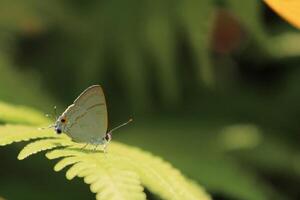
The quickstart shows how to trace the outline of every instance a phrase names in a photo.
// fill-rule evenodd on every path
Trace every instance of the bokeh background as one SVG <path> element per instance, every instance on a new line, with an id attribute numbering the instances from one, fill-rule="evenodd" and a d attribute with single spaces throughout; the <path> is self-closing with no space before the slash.
<path id="1" fill-rule="evenodd" d="M 300 199 L 300 150 L 299 146 L 300 134 L 300 32 L 283 20 L 260 0 L 212 0 L 164 1 L 112 0 L 108 1 L 58 0 L 45 1 L 33 0 L 0 0 L 0 100 L 14 104 L 30 106 L 44 113 L 52 113 L 54 104 L 61 113 L 85 88 L 93 84 L 101 84 L 106 94 L 111 128 L 133 116 L 133 123 L 115 133 L 114 140 L 137 146 L 161 156 L 178 168 L 186 175 L 205 187 L 215 200 Z M 53 173 L 53 162 L 45 160 L 43 155 L 38 155 L 21 162 L 15 158 L 22 145 L 17 144 L 0 149 L 0 195 L 8 200 L 59 199 L 95 199 L 81 179 L 70 182 L 64 178 L 64 173 Z M 159 199 L 150 193 L 148 199 Z"/>

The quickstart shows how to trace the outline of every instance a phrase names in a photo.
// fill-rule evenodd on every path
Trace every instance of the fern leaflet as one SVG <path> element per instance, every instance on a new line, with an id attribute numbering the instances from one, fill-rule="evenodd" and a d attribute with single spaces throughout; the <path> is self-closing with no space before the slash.
<path id="1" fill-rule="evenodd" d="M 143 186 L 164 199 L 181 200 L 181 199 L 190 200 L 206 200 L 210 198 L 198 185 L 184 177 L 179 171 L 160 158 L 140 149 L 116 142 L 112 142 L 109 147 L 108 153 L 104 153 L 100 148 L 96 150 L 90 144 L 90 148 L 81 149 L 85 145 L 72 142 L 66 135 L 57 135 L 51 130 L 39 130 L 35 127 L 20 125 L 5 125 L 0 127 L 0 147 L 15 142 L 38 139 L 26 145 L 21 151 L 18 156 L 20 160 L 42 151 L 48 151 L 45 156 L 49 159 L 59 159 L 54 168 L 55 171 L 59 171 L 67 167 L 66 178 L 70 180 L 77 176 L 83 178 L 85 183 L 90 184 L 90 188 L 92 192 L 96 193 L 96 199 L 107 200 L 146 199 Z"/>

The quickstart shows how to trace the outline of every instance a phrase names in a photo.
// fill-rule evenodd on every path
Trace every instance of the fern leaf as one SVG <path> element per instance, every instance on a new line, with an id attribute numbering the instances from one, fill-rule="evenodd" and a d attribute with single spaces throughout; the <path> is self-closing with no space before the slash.
<path id="1" fill-rule="evenodd" d="M 35 154 L 39 152 L 52 149 L 59 146 L 67 146 L 72 144 L 70 140 L 68 140 L 65 138 L 56 138 L 52 139 L 47 139 L 39 140 L 35 142 L 33 142 L 24 147 L 20 153 L 19 152 L 18 159 L 21 160 L 22 160 L 26 158 L 31 155 Z"/>
<path id="2" fill-rule="evenodd" d="M 9 104 L 1 102 L 0 103 L 0 121 L 4 122 L 5 123 L 19 124 L 34 125 L 41 125 L 48 124 L 49 120 L 46 118 L 39 112 L 33 109 L 22 106 L 13 106 Z"/>
<path id="3" fill-rule="evenodd" d="M 165 162 L 161 159 L 153 156 L 136 148 L 126 146 L 119 143 L 114 142 L 110 145 L 110 149 L 108 155 L 102 154 L 104 153 L 92 152 L 86 154 L 76 149 L 61 149 L 53 150 L 45 155 L 50 159 L 56 159 L 62 157 L 66 157 L 59 162 L 55 167 L 56 170 L 79 162 L 87 162 L 89 166 L 93 164 L 95 160 L 98 160 L 99 166 L 108 165 L 107 163 L 113 166 L 127 170 L 132 170 L 138 173 L 141 178 L 142 183 L 151 191 L 158 194 L 165 199 L 199 199 L 202 195 L 202 199 L 209 199 L 202 190 L 196 189 L 197 187 L 184 178 L 182 174 L 178 170 L 174 169 L 171 165 Z M 81 169 L 82 164 L 78 164 L 75 168 L 77 174 L 85 173 L 77 169 Z M 81 176 L 88 177 L 84 180 L 89 184 L 93 178 L 86 175 L 86 174 Z M 75 176 L 72 171 L 66 176 L 69 178 Z"/>
<path id="4" fill-rule="evenodd" d="M 86 155 L 86 153 L 82 151 L 79 151 L 75 149 L 71 149 L 67 148 L 68 149 L 58 149 L 51 151 L 46 154 L 46 157 L 51 160 L 52 159 L 56 159 L 65 157 L 74 156 L 82 156 Z"/>
<path id="5" fill-rule="evenodd" d="M 33 139 L 42 138 L 53 137 L 57 137 L 53 132 L 40 130 L 38 128 L 25 126 L 21 125 L 6 125 L 4 126 L 0 126 L 0 146 L 4 146 L 15 142 L 27 141 Z"/>
<path id="6" fill-rule="evenodd" d="M 196 71 L 198 79 L 201 85 L 203 82 L 206 86 L 210 87 L 214 86 L 215 82 L 215 78 L 214 74 L 213 67 L 209 53 L 210 44 L 209 41 L 211 41 L 211 34 L 210 33 L 212 29 L 213 19 L 213 9 L 214 7 L 212 1 L 206 0 L 201 1 L 195 0 L 191 0 L 189 1 L 181 1 L 178 7 L 179 16 L 182 23 L 185 27 L 190 41 L 197 66 Z M 197 19 L 202 19 L 200 21 Z"/>
<path id="7" fill-rule="evenodd" d="M 160 92 L 166 104 L 172 104 L 177 103 L 179 97 L 178 76 L 177 69 L 175 66 L 175 54 L 174 50 L 176 45 L 176 40 L 174 36 L 174 27 L 170 24 L 171 18 L 170 13 L 165 13 L 165 8 L 168 7 L 168 2 L 163 2 L 158 1 L 150 4 L 148 9 L 155 11 L 150 14 L 145 20 L 145 25 L 144 30 L 146 44 L 158 63 L 154 66 L 159 73 L 157 73 L 161 88 Z"/>
<path id="8" fill-rule="evenodd" d="M 67 157 L 61 160 L 54 166 L 54 170 L 58 172 L 59 171 L 60 171 L 66 167 L 70 165 L 74 164 L 81 161 L 84 158 L 77 156 L 79 157 Z"/>
<path id="9" fill-rule="evenodd" d="M 198 186 L 186 178 L 176 169 L 160 158 L 136 148 L 132 147 L 116 142 L 110 144 L 108 153 L 104 153 L 100 150 L 88 149 L 82 149 L 81 144 L 74 143 L 65 135 L 59 136 L 48 130 L 40 131 L 36 128 L 28 126 L 16 125 L 8 125 L 0 127 L 0 144 L 4 145 L 19 141 L 23 141 L 41 137 L 41 139 L 28 144 L 20 153 L 18 158 L 23 159 L 29 156 L 42 151 L 50 151 L 45 155 L 49 159 L 61 159 L 55 166 L 53 170 L 59 171 L 70 165 L 66 172 L 66 178 L 70 180 L 77 176 L 83 178 L 85 183 L 90 184 L 90 188 L 92 192 L 96 193 L 96 199 L 106 200 L 123 199 L 147 199 L 142 185 L 146 187 L 152 192 L 165 199 L 179 200 L 183 199 L 188 200 L 207 200 L 211 198 Z"/>
<path id="10" fill-rule="evenodd" d="M 70 180 L 77 176 L 86 178 L 85 182 L 91 185 L 91 191 L 97 194 L 96 198 L 99 199 L 146 199 L 144 192 L 143 194 L 143 189 L 139 180 L 139 176 L 133 172 L 116 168 L 110 162 L 106 163 L 103 153 L 95 153 L 99 156 L 95 156 L 94 153 L 84 159 L 82 156 L 78 157 L 82 159 L 73 159 L 77 157 L 68 157 L 59 162 L 64 164 L 59 164 L 60 167 L 54 167 L 62 169 L 61 166 L 65 166 L 74 163 L 76 163 L 66 171 L 66 177 Z M 62 150 L 55 150 L 56 152 Z"/>
<path id="11" fill-rule="evenodd" d="M 155 193 L 162 193 L 162 197 L 168 199 L 199 199 L 188 189 L 189 185 L 187 181 L 179 171 L 173 168 L 170 164 L 165 162 L 161 159 L 157 157 L 152 156 L 151 154 L 147 153 L 141 151 L 136 148 L 128 148 L 127 146 L 119 144 L 115 144 L 113 148 L 111 150 L 117 149 L 118 154 L 122 157 L 128 157 L 132 159 L 128 160 L 131 164 L 135 166 L 136 170 L 140 172 L 140 175 L 145 185 L 151 190 L 155 191 Z M 157 185 L 161 185 L 158 188 Z M 162 190 L 160 189 L 165 188 Z"/>
<path id="12" fill-rule="evenodd" d="M 189 187 L 189 188 L 195 196 L 199 199 L 207 199 L 207 195 L 203 189 L 199 188 L 199 187 L 196 182 L 190 180 L 187 186 Z"/>
<path id="13" fill-rule="evenodd" d="M 103 182 L 101 179 L 99 179 L 91 185 L 91 189 L 93 187 L 96 192 L 97 190 L 97 194 L 96 198 L 99 199 L 106 199 L 104 195 L 108 195 L 111 193 L 117 194 L 115 199 L 146 199 L 146 195 L 145 195 L 137 174 L 133 172 L 129 171 L 121 170 L 115 170 L 107 169 L 106 171 L 108 175 L 102 178 L 106 178 L 111 180 L 110 181 L 111 187 L 107 187 Z M 114 191 L 110 191 L 113 187 Z M 100 193 L 101 190 L 103 190 L 103 193 Z M 117 189 L 117 193 L 115 192 Z"/>
<path id="14" fill-rule="evenodd" d="M 66 173 L 66 178 L 69 180 L 71 180 L 76 177 L 79 173 L 83 171 L 83 170 L 94 169 L 96 168 L 96 164 L 95 163 L 85 162 L 77 162 L 79 163 L 75 163 L 72 167 L 70 167 Z"/>

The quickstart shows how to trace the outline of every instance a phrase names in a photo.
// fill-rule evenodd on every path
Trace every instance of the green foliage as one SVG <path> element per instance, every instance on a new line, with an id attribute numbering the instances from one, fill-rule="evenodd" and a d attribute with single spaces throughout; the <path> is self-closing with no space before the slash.
<path id="1" fill-rule="evenodd" d="M 83 2 L 60 1 L 42 2 L 34 0 L 26 1 L 6 1 L 1 2 L 0 11 L 0 26 L 4 31 L 0 36 L 1 51 L 12 48 L 15 55 L 8 60 L 21 60 L 23 65 L 36 68 L 44 78 L 46 84 L 52 82 L 51 86 L 57 95 L 75 95 L 75 91 L 81 90 L 86 86 L 101 80 L 100 84 L 110 85 L 111 80 L 117 80 L 113 87 L 121 87 L 126 90 L 125 99 L 129 102 L 136 112 L 143 111 L 152 105 L 153 90 L 157 96 L 155 106 L 162 102 L 164 106 L 177 105 L 183 100 L 186 88 L 190 86 L 201 85 L 212 88 L 218 83 L 216 79 L 221 78 L 221 85 L 231 81 L 234 72 L 229 72 L 228 80 L 224 80 L 217 75 L 216 70 L 218 63 L 214 64 L 212 57 L 213 48 L 211 44 L 214 39 L 213 29 L 218 8 L 216 2 L 208 0 L 172 1 L 141 1 L 131 0 L 124 2 L 120 0 L 104 2 L 92 1 L 83 5 Z M 247 57 L 249 57 L 248 46 L 259 46 L 258 51 L 278 57 L 300 54 L 296 44 L 292 51 L 285 38 L 275 38 L 276 43 L 266 32 L 262 16 L 263 2 L 256 0 L 247 0 L 242 2 L 238 0 L 223 1 L 227 8 L 238 21 L 249 37 L 251 42 L 239 52 Z M 19 38 L 34 43 L 38 48 L 31 54 L 24 51 L 14 36 L 20 34 Z M 67 91 L 56 91 L 61 85 L 61 80 L 53 81 L 57 74 L 68 74 L 73 79 L 67 78 L 63 79 L 64 87 L 72 88 Z M 186 78 L 181 76 L 186 70 L 189 74 Z M 3 12 L 10 8 L 16 12 Z M 181 48 L 182 43 L 187 47 Z M 46 48 L 39 49 L 40 45 Z"/>
<path id="2" fill-rule="evenodd" d="M 104 2 L 93 1 L 88 3 L 83 7 L 81 3 L 76 3 L 68 1 L 52 1 L 48 4 L 33 0 L 26 2 L 11 3 L 11 1 L 3 1 L 1 8 L 7 7 L 21 12 L 8 13 L 2 12 L 1 26 L 15 34 L 19 32 L 24 33 L 24 37 L 42 36 L 48 33 L 51 39 L 50 44 L 47 48 L 37 52 L 38 56 L 33 59 L 29 54 L 25 60 L 31 66 L 37 66 L 42 74 L 47 73 L 49 77 L 53 77 L 58 73 L 70 73 L 76 78 L 63 80 L 65 86 L 71 86 L 76 90 L 81 89 L 82 85 L 101 79 L 102 81 L 111 76 L 120 80 L 122 87 L 126 88 L 128 92 L 126 96 L 135 110 L 144 109 L 152 103 L 148 99 L 152 96 L 149 86 L 152 82 L 157 82 L 156 88 L 160 98 L 164 105 L 177 104 L 181 98 L 182 89 L 180 75 L 180 71 L 186 67 L 179 64 L 181 58 L 182 50 L 177 48 L 182 44 L 177 35 L 183 36 L 183 42 L 189 43 L 191 47 L 191 60 L 193 71 L 196 71 L 196 77 L 192 78 L 193 82 L 210 87 L 214 84 L 214 73 L 209 54 L 210 50 L 211 32 L 213 25 L 214 3 L 209 0 L 198 1 L 196 0 L 179 2 L 167 1 L 141 1 L 131 0 L 124 2 L 119 0 Z M 53 58 L 50 62 L 44 63 L 43 59 L 49 56 Z M 112 67 L 120 73 L 109 74 Z M 48 67 L 55 67 L 54 71 L 42 70 Z M 2 41 L 6 41 L 8 37 L 3 37 Z M 10 42 L 15 45 L 15 40 Z M 53 81 L 49 79 L 44 81 Z"/>
<path id="3" fill-rule="evenodd" d="M 262 131 L 253 125 L 247 124 L 240 124 L 232 126 L 224 126 L 217 123 L 213 124 L 213 128 L 204 127 L 201 121 L 188 119 L 188 123 L 181 120 L 177 120 L 161 125 L 161 119 L 152 122 L 148 125 L 144 125 L 137 127 L 129 131 L 125 130 L 122 134 L 118 135 L 118 139 L 127 143 L 141 146 L 157 154 L 168 158 L 168 160 L 184 172 L 188 172 L 188 175 L 192 177 L 203 185 L 213 194 L 217 194 L 234 199 L 254 199 L 258 200 L 275 199 L 279 196 L 275 190 L 270 186 L 268 182 L 261 178 L 255 170 L 249 167 L 244 167 L 239 160 L 232 156 L 232 150 L 243 150 L 249 149 L 249 151 L 255 149 L 262 139 Z M 146 141 L 145 139 L 148 135 L 149 130 L 152 134 Z M 260 154 L 262 158 L 268 156 L 262 152 Z M 243 136 L 250 141 L 240 140 Z M 201 132 L 201 139 L 194 139 L 198 136 Z M 170 132 L 172 133 L 172 138 L 170 141 Z M 132 135 L 135 139 L 129 139 Z M 174 127 L 170 130 L 171 125 Z"/>
<path id="4" fill-rule="evenodd" d="M 50 1 L 28 0 L 2 0 L 0 6 L 0 99 L 16 104 L 32 106 L 48 113 L 54 104 L 47 94 L 50 92 L 65 103 L 69 103 L 86 87 L 95 83 L 103 85 L 108 101 L 110 117 L 116 122 L 129 114 L 137 119 L 135 124 L 124 129 L 121 134 L 116 134 L 114 139 L 147 150 L 167 159 L 185 174 L 197 181 L 217 197 L 249 200 L 282 199 L 281 194 L 289 199 L 298 195 L 298 188 L 300 177 L 300 164 L 298 143 L 300 86 L 299 75 L 300 35 L 284 21 L 267 8 L 261 0 L 239 0 L 139 1 L 135 0 L 87 1 L 54 0 Z M 18 158 L 23 159 L 38 152 L 48 151 L 51 159 L 52 150 L 62 154 L 61 149 L 68 152 L 67 157 L 60 157 L 54 170 L 71 169 L 67 173 L 68 178 L 82 176 L 95 192 L 100 190 L 105 194 L 114 187 L 105 188 L 78 171 L 86 169 L 90 162 L 81 163 L 80 147 L 75 146 L 65 137 L 58 137 L 48 131 L 39 131 L 36 127 L 47 127 L 50 122 L 41 114 L 27 107 L 8 105 L 0 102 L 0 123 L 6 132 L 0 133 L 2 145 L 25 140 L 32 140 L 20 153 Z M 57 182 L 73 197 L 81 199 L 90 193 L 75 188 L 76 183 L 63 185 L 64 177 L 58 182 L 59 174 L 47 186 L 47 191 L 26 182 L 25 171 L 34 172 L 39 171 L 47 180 L 53 177 L 47 170 L 47 162 L 36 156 L 19 164 L 12 158 L 18 145 L 13 145 L 2 150 L 6 171 L 2 169 L 0 195 L 15 194 L 15 190 L 20 191 L 15 199 L 25 196 L 29 199 L 41 199 L 33 195 L 47 195 L 48 199 L 58 199 L 63 197 L 53 196 Z M 122 179 L 115 189 L 125 196 L 123 179 L 136 183 L 133 189 L 139 190 L 141 182 L 147 189 L 144 180 L 151 185 L 151 180 L 145 179 L 143 171 L 133 166 L 128 174 L 117 168 L 118 177 L 110 176 L 109 180 Z M 94 155 L 101 160 L 100 172 L 104 179 L 113 170 L 105 165 L 101 151 L 94 151 L 92 147 L 81 152 L 91 160 Z M 216 43 L 228 42 L 234 42 L 234 49 L 223 54 L 216 51 Z M 123 145 L 113 141 L 107 160 L 120 159 L 113 154 Z M 199 187 L 190 182 L 184 187 L 199 193 Z M 20 174 L 10 177 L 7 171 Z M 162 112 L 163 105 L 170 110 Z M 151 192 L 157 194 L 156 188 L 151 188 Z M 223 21 L 218 16 L 225 16 Z"/>
<path id="5" fill-rule="evenodd" d="M 263 45 L 261 47 L 265 48 L 266 46 L 266 42 L 268 41 L 268 37 L 265 30 L 264 26 L 262 22 L 262 12 L 257 12 L 262 9 L 263 3 L 264 2 L 257 0 L 246 0 L 242 2 L 237 0 L 229 0 L 228 3 L 229 8 L 236 14 L 238 18 L 250 34 L 257 41 L 259 45 Z"/>
<path id="6" fill-rule="evenodd" d="M 81 90 L 86 86 L 101 80 L 100 84 L 110 85 L 111 80 L 118 80 L 113 87 L 122 87 L 126 90 L 125 99 L 129 102 L 136 112 L 142 111 L 152 105 L 153 90 L 157 96 L 155 106 L 162 102 L 166 106 L 175 105 L 182 102 L 187 86 L 204 85 L 211 89 L 218 83 L 216 79 L 221 78 L 221 85 L 233 80 L 234 72 L 228 72 L 228 80 L 223 80 L 216 72 L 216 67 L 211 57 L 213 51 L 211 43 L 215 39 L 213 31 L 218 5 L 213 1 L 207 0 L 174 1 L 141 1 L 131 0 L 124 2 L 120 0 L 104 2 L 93 1 L 85 4 L 81 2 L 61 1 L 42 2 L 34 0 L 26 1 L 5 1 L 1 2 L 0 11 L 0 26 L 4 31 L 0 35 L 0 55 L 8 49 L 15 53 L 8 59 L 12 61 L 21 60 L 21 66 L 34 67 L 44 78 L 44 83 L 52 82 L 51 86 L 57 95 L 70 94 L 75 95 L 75 91 Z M 251 39 L 241 51 L 242 56 L 250 57 L 248 46 L 258 46 L 258 50 L 253 50 L 256 57 L 258 51 L 275 57 L 298 56 L 299 52 L 298 45 L 293 42 L 299 38 L 297 37 L 287 39 L 280 36 L 273 39 L 273 35 L 268 35 L 262 18 L 263 2 L 258 0 L 247 0 L 242 2 L 237 0 L 223 1 L 226 7 L 239 22 L 241 27 Z M 25 52 L 17 39 L 33 42 L 38 48 L 32 54 Z M 72 79 L 66 77 L 63 81 L 65 87 L 72 88 L 67 91 L 56 91 L 62 85 L 60 80 L 52 81 L 58 74 L 69 74 Z M 189 74 L 187 79 L 181 76 L 186 70 Z M 232 61 L 229 55 L 227 64 Z M 12 101 L 4 94 L 6 100 Z M 10 9 L 15 12 L 4 12 Z M 181 48 L 182 43 L 187 47 Z M 46 48 L 39 49 L 41 45 Z M 2 83 L 10 81 L 5 79 Z M 0 93 L 7 91 L 1 89 Z"/>
<path id="7" fill-rule="evenodd" d="M 31 73 L 22 71 L 12 67 L 11 58 L 7 54 L 2 52 L 4 50 L 0 48 L 0 69 L 1 73 L 0 84 L 0 96 L 2 101 L 10 102 L 15 104 L 26 105 L 31 106 L 36 108 L 48 108 L 49 105 L 53 105 L 54 99 L 49 96 L 46 91 L 42 87 L 41 82 L 37 73 Z M 0 113 L 2 114 L 9 115 L 11 112 Z M 4 40 L 10 40 L 5 37 Z M 0 37 L 0 45 L 1 43 L 1 35 Z M 17 91 L 17 95 L 13 92 Z M 47 107 L 44 106 L 48 104 Z"/>
<path id="8" fill-rule="evenodd" d="M 92 192 L 96 193 L 96 199 L 146 199 L 143 186 L 153 193 L 164 199 L 196 199 L 211 199 L 200 187 L 190 180 L 184 177 L 180 172 L 165 161 L 160 158 L 140 149 L 116 142 L 112 142 L 109 147 L 108 152 L 104 154 L 102 150 L 95 150 L 93 147 L 82 149 L 84 144 L 73 143 L 66 135 L 56 135 L 53 130 L 41 130 L 34 126 L 23 125 L 22 123 L 43 124 L 40 117 L 36 117 L 37 113 L 33 112 L 26 112 L 22 109 L 14 109 L 10 106 L 6 106 L 12 114 L 7 119 L 5 115 L 0 116 L 1 120 L 8 123 L 11 121 L 20 123 L 20 125 L 15 125 L 7 124 L 0 127 L 0 146 L 4 146 L 15 142 L 26 141 L 36 139 L 23 147 L 17 158 L 21 160 L 42 151 L 47 151 L 46 157 L 49 159 L 59 159 L 58 163 L 55 165 L 54 170 L 59 171 L 66 167 L 69 167 L 66 172 L 66 178 L 70 180 L 77 176 L 78 177 L 84 178 L 85 183 L 90 184 L 90 188 Z M 19 117 L 17 121 L 11 120 L 14 114 Z M 5 108 L 5 103 L 1 106 Z M 27 118 L 32 120 L 26 120 Z"/>
<path id="9" fill-rule="evenodd" d="M 27 107 L 21 106 L 13 106 L 6 103 L 0 102 L 0 121 L 7 123 L 14 124 L 18 124 L 37 125 L 45 124 L 49 123 L 49 120 L 44 117 L 41 113 L 33 109 Z M 23 117 L 26 116 L 28 117 Z"/>

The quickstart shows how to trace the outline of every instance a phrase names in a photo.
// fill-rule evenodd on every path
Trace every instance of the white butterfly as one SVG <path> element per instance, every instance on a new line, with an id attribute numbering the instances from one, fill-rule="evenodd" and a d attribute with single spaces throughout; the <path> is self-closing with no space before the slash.
<path id="1" fill-rule="evenodd" d="M 89 87 L 81 93 L 77 99 L 75 99 L 74 103 L 67 108 L 58 118 L 53 126 L 57 134 L 65 133 L 72 138 L 72 140 L 76 142 L 97 145 L 104 145 L 104 150 L 111 139 L 113 131 L 127 124 L 133 120 L 131 119 L 125 123 L 124 123 L 108 132 L 107 133 L 108 123 L 107 108 L 104 94 L 102 89 L 100 85 L 94 85 Z"/>

